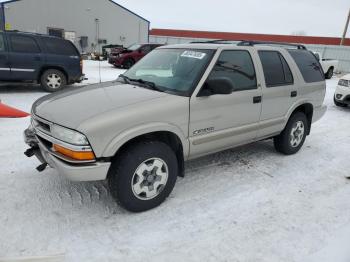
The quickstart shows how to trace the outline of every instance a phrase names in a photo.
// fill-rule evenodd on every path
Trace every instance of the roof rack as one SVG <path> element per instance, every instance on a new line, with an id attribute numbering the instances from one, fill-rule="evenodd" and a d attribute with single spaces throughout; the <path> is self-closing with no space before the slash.
<path id="1" fill-rule="evenodd" d="M 264 45 L 268 45 L 287 46 L 294 47 L 298 49 L 302 49 L 305 50 L 307 49 L 304 45 L 300 44 L 295 44 L 282 42 L 262 41 L 239 40 L 231 40 L 219 39 L 215 39 L 217 40 L 212 40 L 196 41 L 190 42 L 193 43 L 197 43 L 216 44 L 236 44 L 236 42 L 238 46 L 245 46 Z"/>
<path id="2" fill-rule="evenodd" d="M 262 41 L 248 41 L 244 40 L 246 41 L 241 41 L 236 45 L 241 46 L 246 46 L 263 45 L 270 45 L 287 46 L 296 47 L 297 49 L 301 49 L 305 50 L 307 49 L 304 45 L 300 44 L 296 44 L 280 42 Z"/>
<path id="3" fill-rule="evenodd" d="M 214 44 L 232 44 L 234 42 L 242 42 L 242 40 L 232 40 L 218 39 L 214 39 L 216 40 L 211 40 L 197 41 L 189 42 L 192 43 L 202 43 L 211 44 L 209 43 Z"/>

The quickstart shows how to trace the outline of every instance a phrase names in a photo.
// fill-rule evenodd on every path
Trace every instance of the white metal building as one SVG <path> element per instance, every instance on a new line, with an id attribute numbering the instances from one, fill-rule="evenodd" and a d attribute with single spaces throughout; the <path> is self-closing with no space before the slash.
<path id="1" fill-rule="evenodd" d="M 111 0 L 10 0 L 1 2 L 1 9 L 0 20 L 2 27 L 7 30 L 15 30 L 47 34 L 64 37 L 74 42 L 79 49 L 86 52 L 100 50 L 101 46 L 108 44 L 119 44 L 126 46 L 139 42 L 148 42 L 150 22 L 144 18 L 140 16 Z"/>

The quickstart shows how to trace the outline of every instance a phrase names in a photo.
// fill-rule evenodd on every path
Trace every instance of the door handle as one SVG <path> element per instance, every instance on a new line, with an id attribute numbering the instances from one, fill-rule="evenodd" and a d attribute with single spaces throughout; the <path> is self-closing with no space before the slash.
<path id="1" fill-rule="evenodd" d="M 297 91 L 292 91 L 291 93 L 291 97 L 296 97 L 297 95 Z"/>
<path id="2" fill-rule="evenodd" d="M 262 96 L 256 96 L 254 97 L 253 98 L 253 102 L 254 104 L 261 103 L 262 99 Z"/>

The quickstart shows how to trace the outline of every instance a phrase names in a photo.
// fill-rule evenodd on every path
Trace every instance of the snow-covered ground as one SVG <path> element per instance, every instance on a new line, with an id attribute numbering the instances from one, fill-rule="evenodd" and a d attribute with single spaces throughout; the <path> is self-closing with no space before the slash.
<path id="1" fill-rule="evenodd" d="M 54 261 L 243 261 L 290 262 L 294 261 L 341 262 L 350 261 L 350 181 L 344 178 L 350 174 L 350 109 L 336 108 L 332 101 L 337 79 L 328 80 L 326 103 L 329 108 L 324 118 L 315 124 L 303 148 L 298 154 L 286 157 L 275 152 L 271 141 L 264 141 L 209 156 L 186 163 L 186 178 L 179 178 L 176 187 L 167 201 L 156 209 L 140 214 L 129 213 L 120 208 L 112 199 L 104 182 L 76 183 L 67 181 L 52 169 L 39 174 L 35 169 L 38 164 L 38 160 L 26 158 L 23 154 L 26 148 L 22 140 L 22 132 L 28 125 L 29 119 L 0 119 L 0 257 L 19 257 L 53 255 L 61 255 Z M 34 100 L 45 94 L 37 87 L 0 87 L 0 98 L 4 103 L 28 111 Z M 102 62 L 102 81 L 115 79 L 122 72 Z M 84 68 L 90 83 L 98 81 L 97 62 L 87 62 Z"/>

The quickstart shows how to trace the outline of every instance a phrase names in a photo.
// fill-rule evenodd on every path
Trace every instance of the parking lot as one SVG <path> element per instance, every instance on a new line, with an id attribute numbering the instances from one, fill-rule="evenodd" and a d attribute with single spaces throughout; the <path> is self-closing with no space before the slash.
<path id="1" fill-rule="evenodd" d="M 348 246 L 350 229 L 350 193 L 349 189 L 350 181 L 344 177 L 349 176 L 350 108 L 337 108 L 333 103 L 333 95 L 338 78 L 327 80 L 327 93 L 325 103 L 329 106 L 325 117 L 315 124 L 301 151 L 297 155 L 286 156 L 276 153 L 270 140 L 264 141 L 212 155 L 187 163 L 185 178 L 179 178 L 174 191 L 165 203 L 156 209 L 140 214 L 132 214 L 120 208 L 111 197 L 104 182 L 74 183 L 66 180 L 52 169 L 39 174 L 34 168 L 39 164 L 35 158 L 27 159 L 23 154 L 26 148 L 21 132 L 29 125 L 29 119 L 0 119 L 0 257 L 14 257 L 58 255 L 57 261 L 83 261 L 87 259 L 97 261 L 212 261 L 331 261 L 345 261 L 350 255 Z M 2 102 L 28 112 L 33 102 L 45 94 L 39 87 L 1 86 L 0 93 Z M 98 62 L 89 62 L 83 66 L 88 79 L 85 84 L 99 82 Z M 102 81 L 114 80 L 122 71 L 102 62 Z"/>

